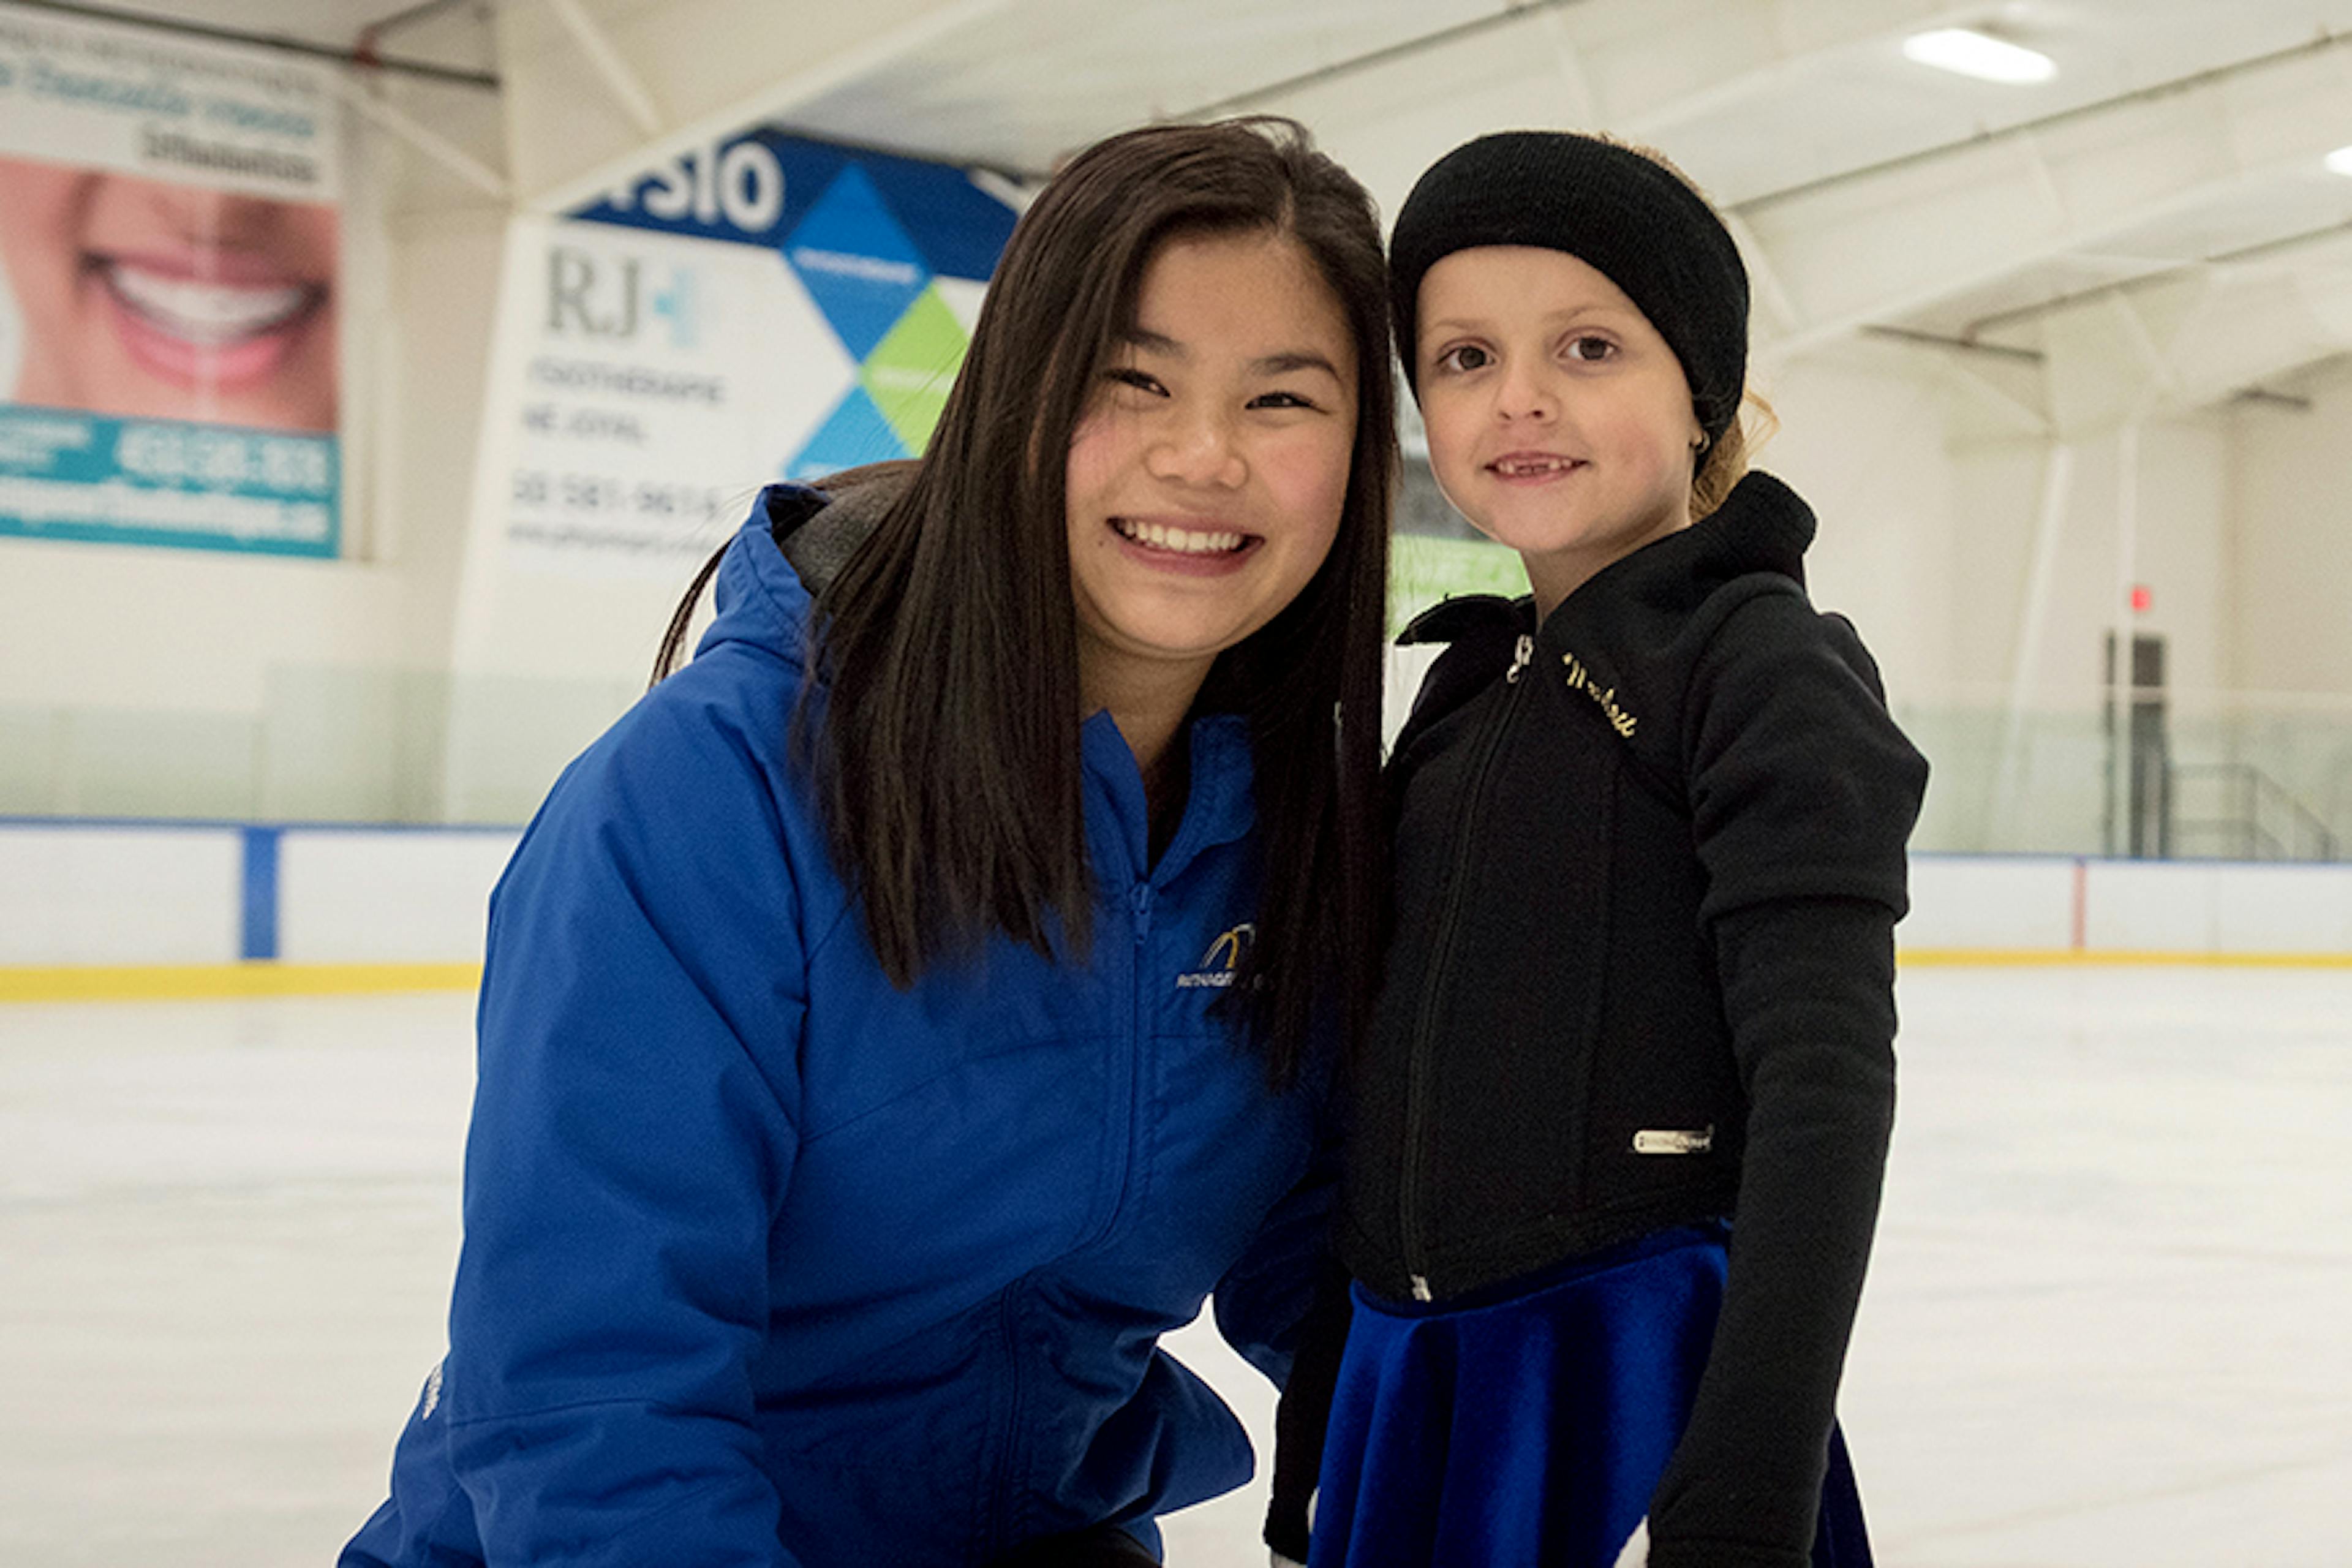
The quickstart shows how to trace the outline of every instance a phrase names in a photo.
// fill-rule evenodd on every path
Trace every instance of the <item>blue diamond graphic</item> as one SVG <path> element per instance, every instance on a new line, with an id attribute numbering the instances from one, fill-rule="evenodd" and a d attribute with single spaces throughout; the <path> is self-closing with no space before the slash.
<path id="1" fill-rule="evenodd" d="M 784 479 L 802 481 L 865 464 L 903 458 L 911 455 L 863 386 L 854 386 L 783 470 Z"/>
<path id="2" fill-rule="evenodd" d="M 931 275 L 921 253 L 889 211 L 867 174 L 855 164 L 845 167 L 784 241 L 784 256 L 854 359 L 863 361 L 928 285 Z"/>
<path id="3" fill-rule="evenodd" d="M 963 170 L 950 166 L 883 155 L 866 155 L 862 163 L 881 196 L 934 273 L 968 279 L 984 279 L 991 276 L 1013 227 L 1017 214 L 1009 205 L 979 188 Z"/>

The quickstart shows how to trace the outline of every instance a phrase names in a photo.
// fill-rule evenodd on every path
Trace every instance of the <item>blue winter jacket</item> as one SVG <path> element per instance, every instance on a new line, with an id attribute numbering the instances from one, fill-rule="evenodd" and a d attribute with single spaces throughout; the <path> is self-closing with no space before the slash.
<path id="1" fill-rule="evenodd" d="M 771 489 L 722 562 L 717 620 L 688 666 L 650 693 L 567 770 L 530 828 L 493 898 L 448 1356 L 430 1377 L 395 1451 L 390 1498 L 344 1552 L 343 1564 L 973 1564 L 1045 1534 L 1116 1521 L 1156 1544 L 1152 1517 L 1243 1484 L 1253 1468 L 1246 1436 L 1216 1395 L 1154 1343 L 1214 1296 L 1225 1336 L 1277 1384 L 1307 1297 L 1328 1187 L 1312 1175 L 1320 1086 L 1277 1096 L 1211 1006 L 1252 928 L 1258 872 L 1246 731 L 1234 717 L 1196 718 L 1186 815 L 1155 865 L 1138 767 L 1107 714 L 1083 725 L 1086 817 L 1099 898 L 1089 955 L 1057 966 L 999 939 L 976 961 L 896 990 L 878 969 L 786 743 L 812 599 L 771 534 L 771 518 L 807 510 L 810 492 Z"/>

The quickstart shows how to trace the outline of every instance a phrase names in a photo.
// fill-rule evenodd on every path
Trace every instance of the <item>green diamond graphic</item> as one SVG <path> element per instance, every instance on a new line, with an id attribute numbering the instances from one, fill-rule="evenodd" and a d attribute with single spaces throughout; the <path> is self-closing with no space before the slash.
<path id="1" fill-rule="evenodd" d="M 860 366 L 860 383 L 910 452 L 920 452 L 936 426 L 968 341 L 965 331 L 935 289 L 926 288 Z"/>

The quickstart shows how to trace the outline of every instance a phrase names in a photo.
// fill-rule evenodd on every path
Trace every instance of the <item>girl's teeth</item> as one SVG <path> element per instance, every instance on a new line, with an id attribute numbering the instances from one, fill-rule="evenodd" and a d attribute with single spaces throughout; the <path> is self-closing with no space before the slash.
<path id="1" fill-rule="evenodd" d="M 156 326 L 193 344 L 219 346 L 267 333 L 292 321 L 310 307 L 314 290 L 302 284 L 258 286 L 226 285 L 163 275 L 118 262 L 105 266 L 105 279 L 117 297 Z"/>
<path id="2" fill-rule="evenodd" d="M 1519 477 L 1539 473 L 1563 471 L 1573 465 L 1571 459 L 1551 458 L 1538 460 L 1503 460 L 1495 465 L 1499 471 L 1508 477 Z"/>
<path id="3" fill-rule="evenodd" d="M 1122 519 L 1118 521 L 1117 527 L 1124 537 L 1152 548 L 1183 553 L 1212 553 L 1227 552 L 1239 549 L 1244 541 L 1244 534 L 1230 531 L 1204 531 L 1171 529 L 1157 522 L 1137 522 Z"/>

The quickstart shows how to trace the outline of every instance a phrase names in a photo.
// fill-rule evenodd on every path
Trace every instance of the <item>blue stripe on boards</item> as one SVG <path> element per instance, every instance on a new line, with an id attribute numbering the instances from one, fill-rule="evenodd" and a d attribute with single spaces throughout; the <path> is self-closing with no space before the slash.
<path id="1" fill-rule="evenodd" d="M 246 960 L 273 960 L 278 957 L 278 867 L 281 829 L 268 826 L 242 827 L 242 884 L 240 957 Z"/>

